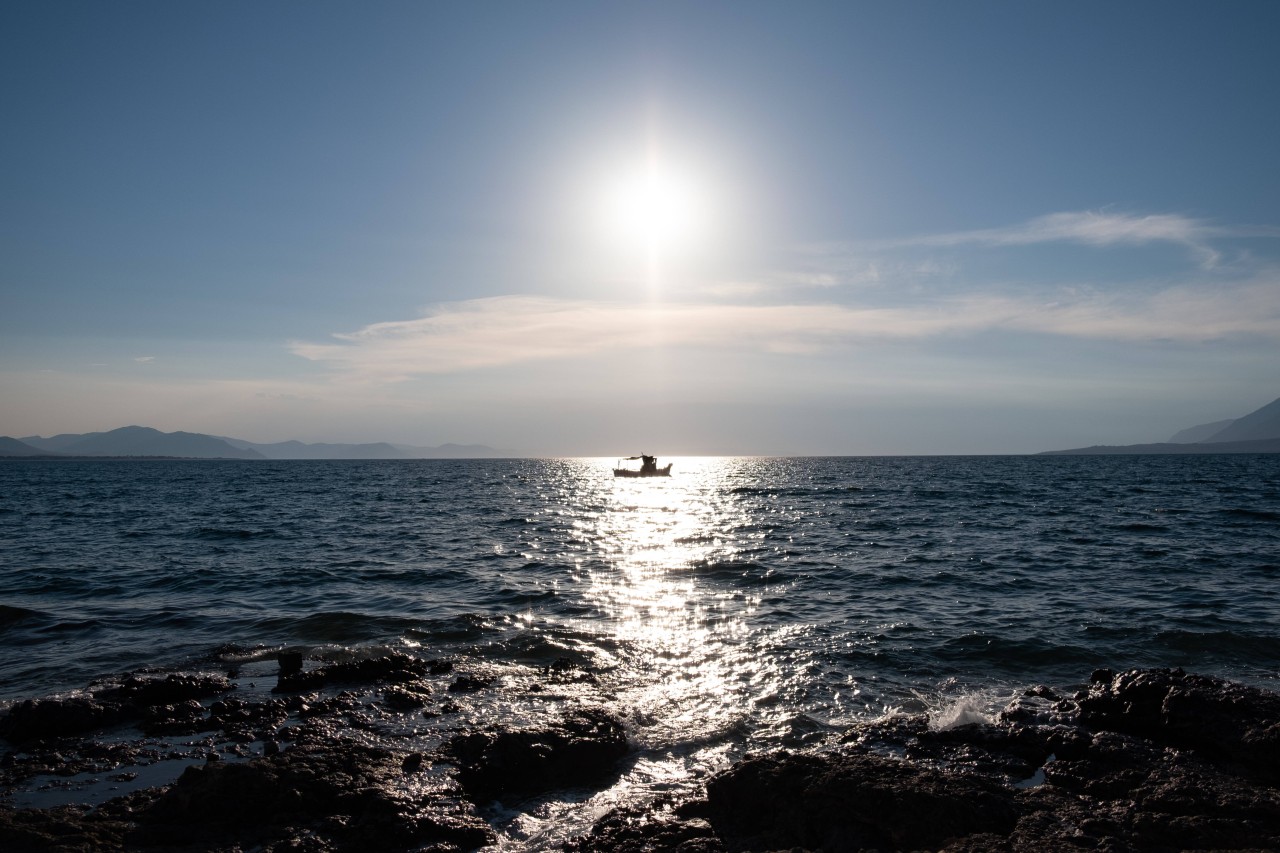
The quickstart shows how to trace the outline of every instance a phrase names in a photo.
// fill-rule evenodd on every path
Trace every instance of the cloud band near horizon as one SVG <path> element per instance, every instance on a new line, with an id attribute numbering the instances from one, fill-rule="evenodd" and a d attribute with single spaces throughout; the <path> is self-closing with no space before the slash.
<path id="1" fill-rule="evenodd" d="M 1186 285 L 1138 296 L 1088 292 L 1050 300 L 994 294 L 974 294 L 897 307 L 862 307 L 838 304 L 762 305 L 695 303 L 624 303 L 531 296 L 503 296 L 449 303 L 418 319 L 374 324 L 351 333 L 338 334 L 336 343 L 293 342 L 291 349 L 296 355 L 369 380 L 394 381 L 425 375 L 470 371 L 534 361 L 578 358 L 608 351 L 659 348 L 691 348 L 804 355 L 875 342 L 1004 331 L 1135 342 L 1169 341 L 1190 344 L 1244 337 L 1280 338 L 1280 275 L 1208 288 Z"/>

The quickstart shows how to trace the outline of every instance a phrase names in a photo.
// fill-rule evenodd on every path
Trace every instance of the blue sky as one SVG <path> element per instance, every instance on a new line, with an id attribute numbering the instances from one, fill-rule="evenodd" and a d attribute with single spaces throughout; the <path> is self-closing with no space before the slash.
<path id="1" fill-rule="evenodd" d="M 1242 415 L 1280 395 L 1280 125 L 1277 3 L 149 3 L 7 3 L 0 11 L 0 93 L 7 129 L 0 137 L 0 435 L 84 432 L 135 423 L 263 440 L 481 442 L 531 453 L 987 453 L 1160 440 L 1191 424 Z M 665 187 L 636 214 L 633 186 Z"/>

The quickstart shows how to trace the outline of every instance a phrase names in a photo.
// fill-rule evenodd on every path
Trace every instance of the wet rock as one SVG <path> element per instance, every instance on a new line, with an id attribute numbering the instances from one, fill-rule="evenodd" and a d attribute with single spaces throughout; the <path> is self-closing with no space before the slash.
<path id="1" fill-rule="evenodd" d="M 288 717 L 289 711 L 288 704 L 282 700 L 276 700 L 269 702 L 251 702 L 232 697 L 214 702 L 209 708 L 211 728 L 221 729 L 229 736 L 236 738 L 247 736 L 249 741 L 258 739 L 257 732 L 268 729 L 274 729 Z"/>
<path id="2" fill-rule="evenodd" d="M 177 704 L 157 705 L 146 709 L 143 714 L 143 730 L 150 734 L 192 734 L 216 727 L 206 722 L 204 706 L 194 698 Z"/>
<path id="3" fill-rule="evenodd" d="M 1276 694 L 1172 670 L 1096 673 L 1089 688 L 1069 700 L 1046 688 L 1032 688 L 1005 709 L 995 724 L 934 730 L 926 717 L 889 717 L 852 727 L 835 747 L 816 752 L 748 757 L 707 782 L 705 805 L 626 807 L 606 815 L 588 834 L 567 845 L 572 853 L 599 850 L 652 851 L 675 849 L 718 851 L 925 849 L 972 853 L 1053 850 L 1280 850 L 1280 795 L 1270 750 L 1279 717 Z"/>
<path id="4" fill-rule="evenodd" d="M 232 689 L 232 683 L 223 676 L 187 674 L 171 674 L 163 678 L 148 678 L 134 675 L 126 678 L 119 686 L 96 692 L 95 696 L 100 699 L 116 701 L 142 708 L 157 705 L 172 705 L 190 700 L 204 698 L 224 693 Z"/>
<path id="5" fill-rule="evenodd" d="M 1211 760 L 1236 762 L 1261 778 L 1280 783 L 1280 695 L 1206 676 L 1190 675 L 1180 670 L 1134 670 L 1116 675 L 1106 671 L 1096 672 L 1086 695 L 1078 701 L 1079 721 L 1088 727 L 1130 733 L 1159 743 L 1194 748 Z"/>
<path id="6" fill-rule="evenodd" d="M 279 668 L 278 673 L 280 677 L 286 677 L 296 675 L 302 671 L 304 658 L 302 652 L 292 651 L 283 651 L 277 654 L 277 660 Z"/>
<path id="7" fill-rule="evenodd" d="M 1018 821 L 1012 791 L 989 778 L 975 774 L 937 770 L 861 751 L 808 754 L 779 753 L 748 759 L 710 780 L 706 788 L 711 823 L 731 849 L 772 850 L 799 846 L 837 853 L 870 849 L 935 849 L 952 839 L 979 833 L 1008 834 Z"/>
<path id="8" fill-rule="evenodd" d="M 71 807 L 45 810 L 17 810 L 0 808 L 0 848 L 10 853 L 44 853 L 48 851 L 92 851 L 121 849 L 131 827 L 127 822 L 108 818 L 102 815 L 86 815 L 83 810 Z"/>
<path id="9" fill-rule="evenodd" d="M 86 733 L 128 721 L 151 718 L 160 719 L 164 712 L 151 713 L 150 708 L 182 705 L 186 702 L 228 691 L 234 686 L 221 676 L 172 674 L 164 678 L 150 678 L 134 675 L 128 677 L 118 685 L 97 690 L 86 696 L 25 700 L 14 705 L 0 721 L 0 737 L 16 743 Z"/>
<path id="10" fill-rule="evenodd" d="M 1100 672 L 1073 698 L 1039 686 L 1018 696 L 992 723 L 936 730 L 925 716 L 894 716 L 859 724 L 820 750 L 750 756 L 710 780 L 705 792 L 620 806 L 564 848 L 574 853 L 593 851 L 708 853 L 777 850 L 927 849 L 948 851 L 1099 850 L 1280 850 L 1280 785 L 1275 752 L 1280 696 L 1175 670 Z M 429 742 L 396 740 L 392 750 L 353 743 L 384 742 L 402 719 L 394 703 L 426 695 L 421 664 L 405 655 L 381 661 L 326 669 L 318 684 L 389 681 L 377 694 L 363 687 L 333 696 L 302 694 L 260 702 L 220 694 L 207 708 L 189 691 L 220 690 L 218 680 L 139 676 L 83 696 L 16 703 L 0 722 L 15 747 L 0 760 L 0 786 L 12 786 L 51 774 L 57 791 L 79 772 L 124 779 L 127 769 L 170 758 L 199 762 L 170 787 L 136 792 L 96 808 L 14 809 L 0 805 L 0 850 L 352 851 L 365 849 L 451 851 L 474 849 L 493 840 L 472 803 L 607 782 L 628 748 L 619 718 L 599 710 L 573 710 L 559 723 L 528 730 L 463 730 L 434 753 Z M 175 750 L 170 745 L 68 737 L 123 722 L 140 722 L 144 730 L 195 728 L 215 733 Z M 448 778 L 422 772 L 440 758 L 454 762 L 466 801 L 450 794 Z M 572 681 L 581 670 L 570 661 L 543 670 L 545 679 Z M 261 739 L 263 756 L 236 742 Z M 447 700 L 439 711 L 460 710 Z"/>
<path id="11" fill-rule="evenodd" d="M 0 736 L 14 743 L 22 743 L 39 739 L 84 733 L 127 721 L 137 713 L 135 708 L 114 702 L 103 702 L 91 697 L 83 696 L 57 699 L 31 699 L 16 703 L 0 721 Z"/>
<path id="12" fill-rule="evenodd" d="M 627 751 L 627 741 L 620 719 L 600 709 L 581 709 L 570 712 L 558 726 L 534 730 L 502 730 L 470 733 L 453 737 L 446 746 L 446 754 L 459 765 L 459 780 L 469 797 L 478 802 L 486 802 L 508 793 L 531 794 L 559 787 L 587 784 L 605 777 Z"/>
<path id="13" fill-rule="evenodd" d="M 327 685 L 342 684 L 407 683 L 423 677 L 428 673 L 428 666 L 422 660 L 400 653 L 392 653 L 385 656 L 318 668 L 314 670 L 289 674 L 281 673 L 273 692 L 299 692 L 313 690 Z"/>
<path id="14" fill-rule="evenodd" d="M 471 675 L 460 675 L 448 686 L 448 692 L 453 693 L 464 693 L 477 692 L 489 687 L 493 683 L 494 679 L 490 677 Z"/>
<path id="15" fill-rule="evenodd" d="M 424 707 L 428 700 L 429 692 L 425 686 L 416 685 L 411 688 L 394 687 L 384 690 L 382 696 L 385 705 L 395 710 L 408 711 L 416 710 Z"/>
<path id="16" fill-rule="evenodd" d="M 446 843 L 460 849 L 473 849 L 492 841 L 492 833 L 471 807 L 451 798 L 417 799 L 397 794 L 394 780 L 402 771 L 391 752 L 347 743 L 320 749 L 302 748 L 241 763 L 226 762 L 189 768 L 140 818 L 137 840 L 150 845 L 181 845 L 212 840 L 222 843 L 286 845 L 302 836 L 341 849 L 412 849 Z"/>
<path id="17" fill-rule="evenodd" d="M 570 840 L 564 847 L 565 853 L 598 853 L 603 850 L 612 853 L 724 853 L 726 848 L 708 821 L 701 816 L 699 806 L 705 807 L 705 802 L 691 802 L 677 803 L 666 797 L 660 797 L 652 802 L 627 806 L 612 810 L 597 822 L 589 833 Z"/>
<path id="18" fill-rule="evenodd" d="M 599 683 L 599 678 L 577 661 L 563 656 L 544 668 L 543 675 L 551 682 L 557 684 L 588 684 L 595 685 Z"/>

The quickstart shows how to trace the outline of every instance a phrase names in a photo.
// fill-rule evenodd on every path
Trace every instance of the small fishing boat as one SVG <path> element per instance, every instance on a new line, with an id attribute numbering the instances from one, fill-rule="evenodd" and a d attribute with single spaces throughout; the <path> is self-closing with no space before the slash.
<path id="1" fill-rule="evenodd" d="M 653 456 L 641 455 L 618 460 L 613 470 L 614 477 L 637 477 L 670 476 L 673 462 L 661 468 L 657 467 L 657 458 Z M 639 470 L 625 467 L 624 462 L 640 460 L 642 464 Z"/>

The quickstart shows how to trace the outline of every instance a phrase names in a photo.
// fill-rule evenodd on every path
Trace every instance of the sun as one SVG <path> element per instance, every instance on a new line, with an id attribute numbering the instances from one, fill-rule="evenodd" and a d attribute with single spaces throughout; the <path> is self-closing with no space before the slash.
<path id="1" fill-rule="evenodd" d="M 615 182 L 607 201 L 607 217 L 610 229 L 618 240 L 652 254 L 663 254 L 680 247 L 694 238 L 701 223 L 700 199 L 695 183 L 652 159 L 644 167 Z"/>

